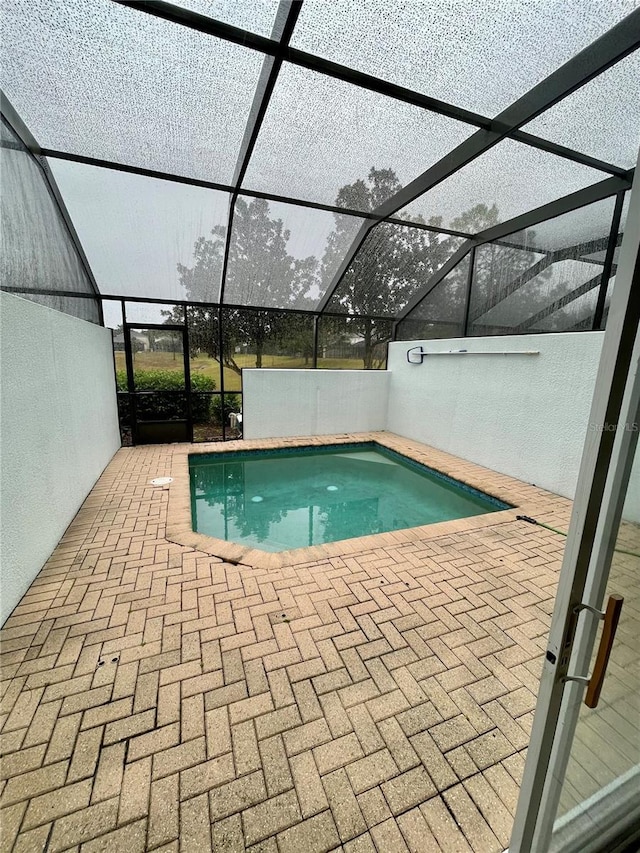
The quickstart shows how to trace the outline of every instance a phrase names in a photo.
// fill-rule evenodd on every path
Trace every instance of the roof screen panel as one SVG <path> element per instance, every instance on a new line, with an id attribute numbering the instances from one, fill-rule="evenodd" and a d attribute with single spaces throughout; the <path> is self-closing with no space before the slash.
<path id="1" fill-rule="evenodd" d="M 573 246 L 585 247 L 580 254 L 597 250 L 592 244 L 596 242 L 602 243 L 605 249 L 610 233 L 615 202 L 612 197 L 541 222 L 528 229 L 514 233 L 505 238 L 503 242 L 513 246 L 545 252 L 558 250 Z"/>
<path id="2" fill-rule="evenodd" d="M 3 7 L 3 65 L 6 94 L 42 147 L 223 183 L 231 181 L 263 59 L 262 55 L 106 0 L 5 0 Z"/>
<path id="3" fill-rule="evenodd" d="M 404 308 L 417 290 L 426 284 L 460 246 L 466 241 L 462 238 L 449 237 L 409 226 L 402 226 L 392 223 L 382 222 L 369 233 L 327 306 L 327 311 L 385 317 L 394 317 Z"/>
<path id="4" fill-rule="evenodd" d="M 195 12 L 245 30 L 267 37 L 271 36 L 279 5 L 278 0 L 179 0 L 177 5 Z"/>
<path id="5" fill-rule="evenodd" d="M 360 227 L 363 220 L 356 217 L 288 204 L 240 196 L 235 206 L 224 298 L 224 303 L 262 307 L 313 310 L 320 301 Z"/>
<path id="6" fill-rule="evenodd" d="M 366 181 L 371 168 L 392 170 L 399 183 L 406 184 L 472 134 L 473 127 L 329 77 L 285 63 L 281 69 L 243 185 L 248 189 L 330 204 L 336 203 L 341 189 L 358 181 Z M 354 194 L 349 206 L 363 210 L 370 209 Z"/>
<path id="7" fill-rule="evenodd" d="M 523 127 L 526 131 L 621 167 L 631 168 L 635 165 L 640 144 L 640 51 L 636 51 Z"/>
<path id="8" fill-rule="evenodd" d="M 218 301 L 222 266 L 222 256 L 228 215 L 229 195 L 221 192 L 60 160 L 49 160 L 51 167 L 101 291 L 105 294 L 159 299 Z"/>
<path id="9" fill-rule="evenodd" d="M 616 0 L 607 4 L 599 0 L 546 0 L 542 2 L 527 0 L 417 0 L 360 0 L 356 5 L 350 0 L 305 0 L 291 43 L 296 47 L 490 117 L 498 113 L 633 11 L 637 5 L 633 0 Z"/>
<path id="10" fill-rule="evenodd" d="M 602 172 L 509 139 L 505 139 L 403 208 L 398 215 L 410 218 L 439 216 L 448 227 L 473 233 L 507 220 L 604 179 L 606 175 Z M 477 206 L 484 206 L 487 210 L 480 210 Z"/>

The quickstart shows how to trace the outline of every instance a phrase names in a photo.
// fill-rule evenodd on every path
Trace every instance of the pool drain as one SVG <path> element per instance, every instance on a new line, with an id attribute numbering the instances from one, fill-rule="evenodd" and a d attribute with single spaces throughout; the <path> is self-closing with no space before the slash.
<path id="1" fill-rule="evenodd" d="M 255 496 L 251 498 L 252 503 L 253 502 L 258 503 L 263 501 L 263 497 L 259 496 Z"/>
<path id="2" fill-rule="evenodd" d="M 338 489 L 338 487 L 334 485 L 330 485 L 328 486 L 327 487 L 327 491 L 337 491 Z"/>

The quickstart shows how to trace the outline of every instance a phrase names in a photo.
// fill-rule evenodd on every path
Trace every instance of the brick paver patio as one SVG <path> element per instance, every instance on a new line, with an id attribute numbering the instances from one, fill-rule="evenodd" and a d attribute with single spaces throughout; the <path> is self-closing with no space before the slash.
<path id="1" fill-rule="evenodd" d="M 305 853 L 316 851 L 502 851 L 508 844 L 564 538 L 515 520 L 515 510 L 484 526 L 453 522 L 453 527 L 394 534 L 313 551 L 313 558 L 270 569 L 231 563 L 165 538 L 170 488 L 152 487 L 151 477 L 171 475 L 189 448 L 175 445 L 120 449 L 87 499 L 63 539 L 2 630 L 3 689 L 0 746 L 4 754 L 1 790 L 3 851 L 158 851 Z M 570 501 L 420 445 L 384 433 L 379 440 L 520 505 L 518 511 L 567 529 Z M 274 446 L 291 442 L 242 442 L 242 446 Z"/>

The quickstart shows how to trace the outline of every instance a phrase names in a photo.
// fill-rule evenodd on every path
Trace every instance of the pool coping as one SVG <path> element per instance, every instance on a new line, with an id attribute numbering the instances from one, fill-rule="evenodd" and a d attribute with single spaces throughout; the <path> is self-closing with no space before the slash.
<path id="1" fill-rule="evenodd" d="M 541 489 L 409 439 L 387 432 L 362 433 L 271 439 L 240 440 L 222 443 L 182 444 L 171 445 L 172 451 L 171 475 L 174 481 L 168 486 L 169 500 L 166 535 L 168 540 L 229 562 L 262 569 L 275 569 L 347 554 L 353 552 L 415 542 L 514 521 L 517 514 L 524 512 L 528 504 L 548 493 Z M 189 467 L 189 456 L 224 453 L 231 451 L 271 450 L 296 447 L 350 444 L 372 442 L 400 454 L 511 505 L 509 509 L 453 520 L 273 553 L 230 542 L 195 532 L 192 527 Z"/>

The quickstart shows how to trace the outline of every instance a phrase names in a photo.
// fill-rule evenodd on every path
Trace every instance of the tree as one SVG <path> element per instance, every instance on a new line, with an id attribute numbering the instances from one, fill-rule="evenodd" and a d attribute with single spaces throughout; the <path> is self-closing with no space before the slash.
<path id="1" fill-rule="evenodd" d="M 188 309 L 191 352 L 203 351 L 239 374 L 238 352 L 253 352 L 257 368 L 262 366 L 264 353 L 271 351 L 303 355 L 307 363 L 312 355 L 313 335 L 309 315 L 288 313 L 279 309 L 314 310 L 318 294 L 326 293 L 353 240 L 353 229 L 348 217 L 336 213 L 334 229 L 329 235 L 323 257 L 294 258 L 288 251 L 290 236 L 281 219 L 273 218 L 268 200 L 239 198 L 236 202 L 224 293 L 225 304 L 258 306 L 254 308 L 223 307 L 223 341 L 219 333 L 219 308 L 195 307 Z M 329 302 L 327 309 L 343 317 L 322 316 L 322 346 L 345 344 L 361 348 L 364 368 L 376 368 L 384 362 L 386 341 L 390 340 L 393 320 L 411 298 L 425 286 L 465 239 L 411 226 L 417 222 L 437 229 L 443 227 L 443 217 L 434 216 L 405 224 L 382 222 L 370 232 Z M 523 249 L 504 240 L 477 249 L 471 311 L 476 333 L 507 330 L 516 314 L 521 320 L 533 315 L 531 289 L 517 287 L 499 307 L 492 308 L 491 301 L 504 293 L 504 286 L 524 276 L 539 256 L 527 250 L 522 239 Z M 467 287 L 466 264 L 461 264 L 445 278 L 409 317 L 423 336 L 452 335 L 460 330 L 465 307 Z M 226 227 L 215 225 L 209 236 L 197 239 L 192 266 L 179 265 L 178 271 L 188 299 L 200 302 L 217 301 L 226 241 Z M 403 188 L 394 170 L 371 168 L 367 177 L 341 187 L 336 196 L 336 206 L 371 212 Z M 497 205 L 477 204 L 450 222 L 450 229 L 470 233 L 478 233 L 500 222 Z M 536 284 L 549 278 L 551 273 L 542 271 Z M 556 291 L 548 285 L 551 300 Z"/>
<path id="2" fill-rule="evenodd" d="M 374 368 L 384 358 L 383 347 L 390 337 L 392 320 L 414 292 L 432 276 L 448 258 L 460 241 L 431 231 L 390 223 L 382 222 L 373 229 L 356 255 L 328 306 L 330 310 L 343 312 L 350 317 L 348 329 L 362 338 L 364 367 Z M 335 203 L 342 207 L 355 207 L 365 211 L 372 211 L 403 187 L 393 170 L 371 168 L 366 181 L 360 180 L 339 189 Z M 321 266 L 323 283 L 326 288 L 352 242 L 352 233 L 345 218 L 335 215 L 336 225 L 330 236 Z M 417 221 L 437 228 L 442 226 L 442 217 L 432 217 L 426 222 L 421 217 Z M 389 317 L 388 321 L 365 319 L 362 315 Z"/>
<path id="3" fill-rule="evenodd" d="M 281 219 L 272 218 L 268 201 L 261 199 L 246 200 L 241 197 L 236 201 L 226 277 L 224 300 L 228 303 L 303 309 L 312 307 L 314 302 L 308 295 L 317 287 L 318 261 L 314 256 L 296 260 L 287 250 L 290 233 L 284 226 Z M 271 341 L 279 343 L 292 333 L 299 334 L 301 321 L 296 316 L 283 311 L 225 308 L 223 321 L 224 339 L 220 347 L 218 308 L 195 307 L 189 308 L 189 325 L 191 354 L 202 350 L 239 374 L 242 368 L 236 361 L 237 351 L 247 350 L 255 354 L 256 367 L 261 367 L 265 346 Z M 227 229 L 223 226 L 214 226 L 208 238 L 202 237 L 195 242 L 193 266 L 178 265 L 178 271 L 188 299 L 199 302 L 218 301 L 217 287 L 221 280 Z"/>

